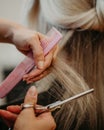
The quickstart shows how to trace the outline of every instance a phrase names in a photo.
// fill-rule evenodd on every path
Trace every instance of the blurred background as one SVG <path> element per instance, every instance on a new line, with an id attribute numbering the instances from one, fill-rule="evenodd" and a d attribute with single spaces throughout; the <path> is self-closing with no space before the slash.
<path id="1" fill-rule="evenodd" d="M 3 80 L 12 69 L 21 62 L 24 57 L 24 55 L 23 55 L 18 51 L 17 50 L 13 45 L 5 44 L 1 44 L 0 42 L 0 84 Z M 23 10 L 23 0 L 0 0 L 0 18 L 11 20 L 16 22 L 21 23 L 22 19 L 21 19 L 22 14 L 21 14 Z M 0 99 L 0 105 L 4 103 L 6 100 L 6 98 L 2 99 Z"/>
<path id="2" fill-rule="evenodd" d="M 17 50 L 15 47 L 15 46 L 8 44 L 4 44 L 0 43 L 0 85 L 2 82 L 15 67 L 23 60 L 25 56 L 18 51 Z M 16 22 L 22 24 L 23 24 L 24 19 L 22 13 L 23 15 L 24 0 L 0 0 L 0 17 L 1 19 L 5 19 Z M 21 104 L 23 102 L 24 98 L 25 95 L 27 91 L 30 86 L 31 85 L 27 85 L 26 82 L 20 81 L 12 90 L 5 98 L 1 99 L 0 100 L 0 109 L 6 109 L 7 106 L 13 104 Z M 5 124 L 1 117 L 0 118 L 0 130 L 6 130 L 9 128 Z"/>

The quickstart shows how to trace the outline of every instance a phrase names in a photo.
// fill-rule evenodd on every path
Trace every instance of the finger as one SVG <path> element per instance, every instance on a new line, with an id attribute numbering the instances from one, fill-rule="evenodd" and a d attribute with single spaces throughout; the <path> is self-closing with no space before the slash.
<path id="1" fill-rule="evenodd" d="M 30 72 L 30 73 L 23 76 L 23 80 L 27 80 L 36 76 L 43 72 L 44 71 L 37 68 L 36 68 L 34 69 Z"/>
<path id="2" fill-rule="evenodd" d="M 57 44 L 54 49 L 53 62 L 55 60 L 59 51 L 59 46 Z"/>
<path id="3" fill-rule="evenodd" d="M 53 51 L 52 49 L 46 57 L 45 56 L 44 68 L 41 70 L 37 69 L 39 68 L 33 70 L 28 74 L 23 77 L 24 78 L 22 79 L 27 81 L 34 77 L 34 78 L 40 74 L 50 66 L 52 62 L 53 56 Z"/>
<path id="4" fill-rule="evenodd" d="M 33 53 L 33 55 L 36 65 L 39 69 L 42 69 L 44 65 L 44 54 L 43 49 L 41 45 L 40 38 L 40 36 L 37 32 L 37 35 L 33 38 L 35 39 L 30 40 L 32 41 L 30 42 L 35 44 L 31 44 L 31 48 Z"/>
<path id="5" fill-rule="evenodd" d="M 27 79 L 27 84 L 35 82 L 43 78 L 51 72 L 47 70 L 48 71 L 45 71 L 39 75 L 28 80 Z"/>
<path id="6" fill-rule="evenodd" d="M 39 75 L 40 74 L 46 69 L 50 66 L 53 60 L 53 57 L 54 59 L 57 53 L 56 50 L 57 50 L 57 46 L 58 45 L 54 46 L 54 48 L 49 52 L 47 56 L 45 56 L 44 68 L 40 70 L 41 69 L 36 68 L 33 70 L 28 74 L 24 75 L 23 80 L 24 80 L 28 81 L 29 79 Z"/>
<path id="7" fill-rule="evenodd" d="M 2 118 L 6 124 L 6 125 L 10 127 L 15 121 L 17 119 L 17 115 L 8 111 L 2 110 L 0 110 L 0 117 L 2 117 Z"/>
<path id="8" fill-rule="evenodd" d="M 19 51 L 23 54 L 27 56 L 27 54 L 31 51 L 29 50 L 21 49 L 17 47 L 16 47 L 18 51 Z"/>
<path id="9" fill-rule="evenodd" d="M 25 97 L 24 103 L 27 104 L 33 104 L 35 106 L 37 102 L 37 92 L 35 86 L 31 86 L 33 87 L 30 87 Z"/>
<path id="10" fill-rule="evenodd" d="M 0 116 L 4 118 L 9 120 L 9 118 L 12 122 L 13 121 L 17 118 L 17 114 L 15 114 L 5 110 L 0 110 Z"/>
<path id="11" fill-rule="evenodd" d="M 24 104 L 32 104 L 35 108 L 35 106 L 37 102 L 37 92 L 35 87 L 33 86 L 31 87 L 30 87 L 25 97 Z M 26 108 L 21 111 L 23 112 L 21 112 L 24 118 L 30 118 L 28 117 L 34 118 L 35 116 L 34 108 Z M 29 114 L 28 115 L 28 113 L 29 113 Z"/>
<path id="12" fill-rule="evenodd" d="M 13 113 L 18 114 L 21 112 L 21 107 L 18 105 L 11 105 L 13 106 L 8 106 L 7 109 L 7 111 L 9 111 Z"/>

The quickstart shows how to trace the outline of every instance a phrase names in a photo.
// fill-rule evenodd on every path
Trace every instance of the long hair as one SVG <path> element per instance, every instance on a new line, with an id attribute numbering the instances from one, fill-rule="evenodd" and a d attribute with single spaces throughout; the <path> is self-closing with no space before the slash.
<path id="1" fill-rule="evenodd" d="M 54 26 L 63 34 L 63 38 L 59 45 L 61 49 L 60 50 L 56 60 L 52 65 L 51 69 L 51 73 L 38 83 L 42 90 L 42 88 L 47 87 L 48 90 L 52 89 L 49 92 L 52 96 L 58 99 L 64 99 L 71 96 L 81 92 L 90 88 L 94 88 L 95 92 L 94 93 L 79 99 L 71 103 L 68 103 L 61 108 L 60 110 L 55 112 L 54 116 L 58 125 L 57 126 L 57 130 L 76 130 L 80 129 L 99 130 L 104 129 L 104 124 L 103 126 L 104 118 L 104 95 L 103 97 L 104 89 L 104 49 L 104 23 L 103 25 L 104 17 L 104 0 L 35 0 L 37 1 L 32 0 L 28 0 L 26 4 L 33 2 L 28 10 L 28 18 L 31 25 L 34 25 L 35 29 L 40 32 L 45 33 L 53 26 Z M 33 26 L 32 27 L 33 30 Z"/>

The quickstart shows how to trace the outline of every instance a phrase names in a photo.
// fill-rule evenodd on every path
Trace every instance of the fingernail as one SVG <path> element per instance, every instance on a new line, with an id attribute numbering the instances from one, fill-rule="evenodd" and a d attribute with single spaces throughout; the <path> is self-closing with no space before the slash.
<path id="1" fill-rule="evenodd" d="M 36 94 L 36 90 L 35 86 L 32 86 L 29 90 L 28 94 L 31 96 L 35 96 Z"/>
<path id="2" fill-rule="evenodd" d="M 24 75 L 23 78 L 27 78 L 28 76 L 29 75 Z"/>
<path id="3" fill-rule="evenodd" d="M 38 64 L 38 68 L 43 69 L 44 65 L 44 62 L 43 61 L 39 61 Z"/>

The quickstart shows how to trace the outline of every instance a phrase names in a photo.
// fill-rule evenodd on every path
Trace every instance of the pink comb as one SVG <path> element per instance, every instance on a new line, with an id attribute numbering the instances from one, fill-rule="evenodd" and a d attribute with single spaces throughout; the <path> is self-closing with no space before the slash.
<path id="1" fill-rule="evenodd" d="M 9 75 L 2 83 L 0 86 L 0 98 L 2 98 L 8 94 L 15 86 L 16 84 L 22 80 L 23 76 L 29 72 L 35 65 L 35 64 L 31 51 L 28 55 L 28 57 L 27 57 L 12 71 Z M 61 33 L 54 28 L 52 28 L 47 34 L 46 38 L 42 39 L 41 42 L 41 46 L 43 47 L 44 51 L 44 55 L 48 55 L 47 54 L 58 42 L 62 37 Z"/>

